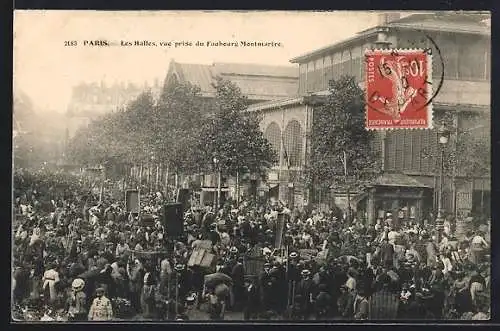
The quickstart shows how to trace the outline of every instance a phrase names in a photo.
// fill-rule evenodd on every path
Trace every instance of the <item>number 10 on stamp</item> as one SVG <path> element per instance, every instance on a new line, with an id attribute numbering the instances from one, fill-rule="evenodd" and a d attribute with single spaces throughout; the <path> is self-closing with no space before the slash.
<path id="1" fill-rule="evenodd" d="M 405 50 L 390 50 L 369 50 L 365 51 L 366 115 L 366 128 L 370 130 L 377 129 L 426 129 L 432 127 L 432 59 L 430 54 L 424 50 L 417 49 Z"/>

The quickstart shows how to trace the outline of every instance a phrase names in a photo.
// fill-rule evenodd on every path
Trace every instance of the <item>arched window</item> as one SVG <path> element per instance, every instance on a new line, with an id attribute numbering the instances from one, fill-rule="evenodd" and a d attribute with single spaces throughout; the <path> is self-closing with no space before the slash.
<path id="1" fill-rule="evenodd" d="M 279 156 L 281 144 L 281 131 L 277 123 L 275 122 L 271 122 L 267 127 L 264 134 L 265 137 L 269 142 L 278 156 Z"/>
<path id="2" fill-rule="evenodd" d="M 348 76 L 352 74 L 351 65 L 352 61 L 351 57 L 351 53 L 350 50 L 346 50 L 342 53 L 342 57 L 341 62 L 342 63 L 341 68 L 341 75 L 348 75 Z"/>
<path id="3" fill-rule="evenodd" d="M 285 157 L 288 157 L 289 166 L 294 167 L 300 166 L 302 149 L 302 131 L 300 123 L 296 120 L 293 120 L 288 123 L 284 132 L 284 145 L 286 154 Z M 285 158 L 285 164 L 287 164 L 287 160 Z"/>

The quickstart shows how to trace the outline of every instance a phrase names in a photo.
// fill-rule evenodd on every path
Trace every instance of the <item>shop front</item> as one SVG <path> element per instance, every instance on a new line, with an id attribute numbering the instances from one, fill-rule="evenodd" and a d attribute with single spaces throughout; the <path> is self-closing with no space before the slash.
<path id="1" fill-rule="evenodd" d="M 404 222 L 412 221 L 419 223 L 423 223 L 424 219 L 429 218 L 432 211 L 432 205 L 433 189 L 425 184 L 421 183 L 414 178 L 403 174 L 384 174 L 377 179 L 372 186 L 368 187 L 363 197 L 365 218 L 369 224 L 374 224 L 377 218 L 385 219 L 388 213 L 392 213 L 392 218 Z"/>

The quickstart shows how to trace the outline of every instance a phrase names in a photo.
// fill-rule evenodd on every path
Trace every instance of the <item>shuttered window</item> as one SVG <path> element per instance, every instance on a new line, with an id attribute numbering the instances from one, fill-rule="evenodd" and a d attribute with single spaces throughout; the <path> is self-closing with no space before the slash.
<path id="1" fill-rule="evenodd" d="M 299 65 L 299 90 L 301 94 L 305 92 L 305 86 L 307 79 L 307 64 L 303 64 L 303 63 Z"/>
<path id="2" fill-rule="evenodd" d="M 440 33 L 438 37 L 439 42 L 435 42 L 439 45 L 443 61 L 444 61 L 445 78 L 452 79 L 457 79 L 459 70 L 458 71 L 459 55 L 459 41 L 454 34 Z M 435 61 L 438 62 L 440 65 L 440 61 Z"/>
<path id="3" fill-rule="evenodd" d="M 323 78 L 324 80 L 323 73 L 323 58 L 322 58 L 315 60 L 315 64 L 314 79 L 315 80 L 314 87 L 314 91 L 319 91 L 323 89 Z"/>
<path id="4" fill-rule="evenodd" d="M 485 39 L 479 38 L 476 36 L 463 36 L 457 40 L 459 49 L 458 64 L 458 75 L 460 79 L 469 80 L 481 80 L 486 79 L 486 63 L 487 59 L 486 52 L 489 46 Z"/>
<path id="5" fill-rule="evenodd" d="M 404 163 L 404 156 L 405 152 L 403 147 L 404 139 L 404 131 L 406 130 L 399 130 L 395 132 L 395 159 L 396 157 L 395 164 L 395 170 L 400 171 L 404 170 L 403 169 Z"/>
<path id="6" fill-rule="evenodd" d="M 413 131 L 415 130 L 403 130 L 404 134 L 403 135 L 403 169 L 406 171 L 411 171 L 413 154 L 413 148 L 412 143 Z"/>
<path id="7" fill-rule="evenodd" d="M 332 59 L 333 63 L 332 67 L 333 77 L 334 80 L 338 80 L 341 77 L 342 73 L 342 58 L 341 53 L 337 52 L 336 54 L 335 52 Z"/>
<path id="8" fill-rule="evenodd" d="M 412 133 L 412 139 L 413 161 L 412 159 L 410 170 L 413 172 L 420 172 L 421 170 L 421 166 L 422 144 L 421 142 L 422 138 L 422 130 L 414 130 Z"/>
<path id="9" fill-rule="evenodd" d="M 347 50 L 342 53 L 342 60 L 341 75 L 351 75 L 351 65 L 352 63 L 351 54 L 349 50 Z"/>
<path id="10" fill-rule="evenodd" d="M 387 171 L 395 170 L 395 159 L 396 161 L 395 152 L 395 147 L 396 141 L 395 136 L 393 131 L 389 131 L 391 132 L 387 132 L 386 139 L 385 160 L 385 167 Z"/>
<path id="11" fill-rule="evenodd" d="M 332 55 L 325 58 L 325 63 L 324 78 L 325 76 L 324 83 L 324 88 L 325 90 L 329 88 L 329 84 L 330 80 L 332 80 L 334 76 L 333 71 L 333 55 Z"/>
<path id="12" fill-rule="evenodd" d="M 355 47 L 352 51 L 352 74 L 355 78 L 356 82 L 360 82 L 363 78 L 362 77 L 362 62 L 362 48 L 360 47 Z"/>
<path id="13" fill-rule="evenodd" d="M 305 89 L 304 93 L 305 92 L 306 93 L 310 91 L 313 91 L 314 73 L 314 62 L 312 61 L 307 63 L 307 79 Z"/>

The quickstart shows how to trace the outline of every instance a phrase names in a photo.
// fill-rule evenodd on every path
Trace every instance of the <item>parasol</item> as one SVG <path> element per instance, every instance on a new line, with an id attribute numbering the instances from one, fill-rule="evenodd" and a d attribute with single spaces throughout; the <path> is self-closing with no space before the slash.
<path id="1" fill-rule="evenodd" d="M 226 284 L 224 285 L 232 286 L 233 285 L 233 281 L 231 277 L 225 274 L 220 272 L 215 273 L 204 276 L 204 282 L 206 287 L 216 287 L 221 284 Z"/>

